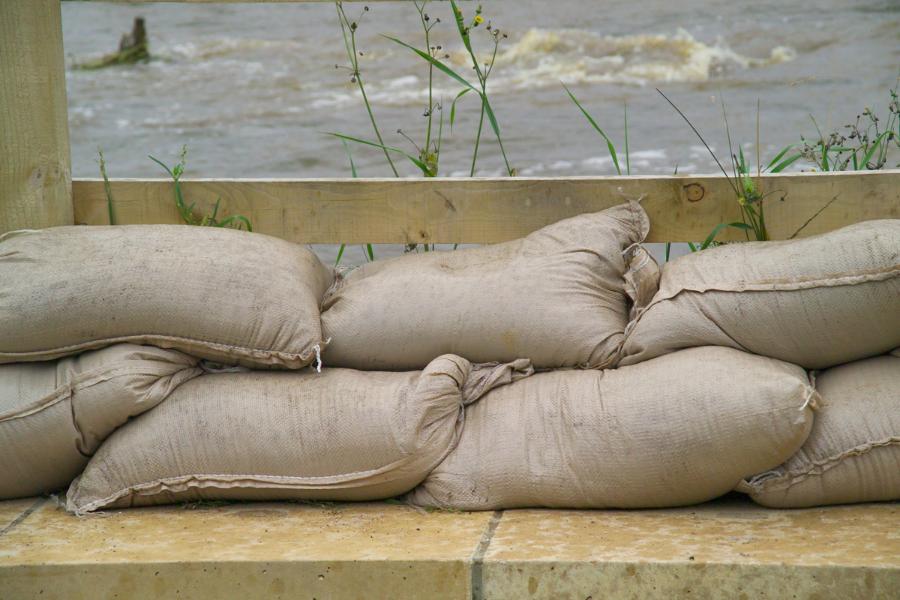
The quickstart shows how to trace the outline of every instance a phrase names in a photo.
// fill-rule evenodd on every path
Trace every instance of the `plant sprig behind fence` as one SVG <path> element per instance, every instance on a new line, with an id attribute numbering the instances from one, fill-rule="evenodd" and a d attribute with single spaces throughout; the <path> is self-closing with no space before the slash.
<path id="1" fill-rule="evenodd" d="M 350 65 L 351 77 L 351 82 L 356 83 L 362 97 L 371 124 L 377 140 L 382 148 L 389 166 L 395 177 L 400 176 L 386 147 L 368 98 L 359 65 L 359 57 L 363 54 L 357 49 L 356 40 L 356 34 L 361 17 L 369 10 L 366 5 L 357 20 L 352 20 L 347 16 L 341 1 L 337 0 L 335 4 Z"/>
<path id="2" fill-rule="evenodd" d="M 173 168 L 169 168 L 166 164 L 152 155 L 147 157 L 162 167 L 173 180 L 175 205 L 184 223 L 189 225 L 219 227 L 228 227 L 242 229 L 245 225 L 248 231 L 252 232 L 252 225 L 250 220 L 242 215 L 232 215 L 219 221 L 217 216 L 222 198 L 218 198 L 210 215 L 198 216 L 194 213 L 195 203 L 187 204 L 184 198 L 181 181 L 186 165 L 187 146 L 183 146 L 180 155 L 180 160 Z"/>
<path id="3" fill-rule="evenodd" d="M 735 195 L 740 210 L 741 222 L 723 223 L 717 225 L 700 245 L 688 244 L 692 251 L 702 250 L 716 244 L 716 238 L 724 229 L 731 228 L 742 230 L 748 239 L 751 231 L 755 240 L 762 241 L 770 239 L 766 225 L 763 202 L 765 198 L 760 192 L 750 176 L 750 169 L 744 157 L 743 149 L 739 148 L 739 154 L 733 153 L 733 144 L 724 101 L 720 94 L 722 112 L 732 171 L 728 173 L 701 133 L 671 99 L 657 88 L 657 92 L 664 98 L 689 126 L 703 144 L 727 180 Z M 790 148 L 785 148 L 778 156 L 783 156 Z M 761 175 L 761 168 L 758 164 L 757 172 Z"/>
<path id="4" fill-rule="evenodd" d="M 814 116 L 810 114 L 810 118 L 818 135 L 818 140 L 811 144 L 801 137 L 803 145 L 802 157 L 811 162 L 821 171 L 874 170 L 884 168 L 887 164 L 890 150 L 895 147 L 900 147 L 900 104 L 896 90 L 891 89 L 887 120 L 883 125 L 881 119 L 868 107 L 856 116 L 856 121 L 843 127 L 847 132 L 834 131 L 825 136 Z"/>
<path id="5" fill-rule="evenodd" d="M 498 121 L 489 100 L 487 92 L 487 82 L 496 59 L 500 41 L 507 36 L 487 22 L 485 29 L 490 32 L 494 45 L 489 62 L 481 65 L 474 51 L 471 40 L 471 30 L 484 23 L 480 7 L 470 25 L 466 25 L 462 12 L 458 7 L 455 0 L 451 0 L 450 4 L 460 38 L 469 55 L 477 80 L 477 84 L 471 82 L 431 53 L 423 51 L 395 37 L 385 36 L 386 38 L 411 51 L 437 69 L 469 90 L 474 91 L 481 99 L 481 110 L 470 169 L 470 176 L 474 176 L 485 116 L 497 140 L 507 173 L 511 176 L 515 175 L 515 171 L 510 165 L 503 142 Z M 456 111 L 456 102 L 464 96 L 466 92 L 460 92 L 456 97 L 451 108 L 451 128 L 455 119 Z"/>
<path id="6" fill-rule="evenodd" d="M 102 150 L 98 148 L 99 162 L 99 170 L 104 183 L 104 190 L 107 202 L 109 225 L 116 225 L 116 221 L 114 207 L 114 200 L 110 183 L 108 178 L 105 160 Z"/>
<path id="7" fill-rule="evenodd" d="M 620 165 L 615 145 L 606 133 L 597 123 L 593 117 L 583 106 L 567 86 L 561 82 L 569 97 L 586 118 L 589 123 L 600 135 L 606 142 L 608 151 L 618 175 L 622 176 L 622 171 Z M 625 144 L 626 174 L 631 175 L 630 166 L 629 146 L 627 120 L 627 105 L 625 105 L 624 121 L 625 123 Z"/>

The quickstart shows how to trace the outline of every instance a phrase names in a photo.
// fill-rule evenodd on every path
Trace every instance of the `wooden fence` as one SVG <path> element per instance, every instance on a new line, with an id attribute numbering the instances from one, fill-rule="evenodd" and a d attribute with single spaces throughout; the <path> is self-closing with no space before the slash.
<path id="1" fill-rule="evenodd" d="M 240 179 L 185 180 L 184 191 L 200 210 L 208 209 L 221 197 L 220 215 L 243 214 L 251 219 L 257 231 L 303 243 L 406 243 L 495 242 L 518 237 L 544 225 L 578 213 L 599 210 L 631 198 L 641 198 L 653 222 L 649 241 L 700 241 L 719 223 L 739 220 L 739 207 L 725 176 L 686 176 L 451 179 L 322 179 L 262 180 Z M 108 224 L 107 203 L 102 181 L 93 179 L 71 180 L 60 0 L 0 0 L 0 232 L 77 223 L 97 225 Z M 870 172 L 763 175 L 760 179 L 771 236 L 776 239 L 820 233 L 857 221 L 879 218 L 900 218 L 900 170 Z M 178 223 L 171 181 L 113 179 L 112 184 L 117 223 Z M 741 233 L 729 229 L 720 239 L 739 239 Z"/>

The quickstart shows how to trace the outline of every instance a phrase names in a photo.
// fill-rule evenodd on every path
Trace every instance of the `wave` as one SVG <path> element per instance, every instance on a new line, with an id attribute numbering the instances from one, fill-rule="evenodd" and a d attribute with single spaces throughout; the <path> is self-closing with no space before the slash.
<path id="1" fill-rule="evenodd" d="M 674 35 L 646 34 L 608 36 L 577 29 L 550 30 L 533 28 L 497 56 L 497 85 L 502 88 L 525 89 L 555 85 L 561 80 L 568 84 L 583 83 L 620 83 L 640 85 L 665 82 L 705 82 L 732 69 L 758 68 L 790 61 L 796 57 L 796 50 L 786 46 L 776 46 L 770 50 L 769 56 L 761 58 L 746 56 L 732 50 L 721 39 L 710 45 L 698 40 L 685 30 L 679 28 Z M 466 57 L 460 51 L 450 57 L 457 64 L 464 64 Z"/>

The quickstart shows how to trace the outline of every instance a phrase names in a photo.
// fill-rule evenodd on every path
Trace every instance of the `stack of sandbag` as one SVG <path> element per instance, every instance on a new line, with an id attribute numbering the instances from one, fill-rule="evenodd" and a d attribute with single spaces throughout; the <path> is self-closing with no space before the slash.
<path id="1" fill-rule="evenodd" d="M 641 246 L 650 224 L 638 203 L 560 221 L 517 241 L 454 252 L 418 254 L 372 263 L 335 278 L 307 248 L 255 234 L 207 228 L 157 226 L 54 229 L 13 234 L 0 241 L 0 280 L 12 282 L 0 292 L 0 363 L 0 399 L 0 454 L 14 448 L 15 464 L 0 471 L 0 497 L 56 490 L 84 470 L 68 489 L 67 507 L 79 514 L 106 508 L 201 500 L 376 500 L 404 494 L 416 505 L 475 510 L 536 506 L 577 508 L 678 506 L 710 499 L 737 488 L 764 504 L 784 506 L 899 498 L 897 356 L 878 356 L 900 345 L 900 221 L 874 221 L 806 240 L 728 245 L 685 257 L 659 268 Z"/>
<path id="2" fill-rule="evenodd" d="M 386 261 L 374 261 L 340 278 L 324 300 L 322 319 L 325 337 L 331 339 L 326 358 L 329 365 L 361 369 L 409 370 L 421 368 L 438 355 L 456 353 L 474 362 L 507 361 L 528 357 L 536 368 L 586 367 L 601 368 L 614 366 L 619 357 L 624 334 L 631 312 L 644 305 L 657 290 L 658 266 L 640 244 L 649 231 L 649 218 L 637 202 L 629 202 L 598 213 L 580 215 L 545 227 L 521 239 L 494 245 L 451 252 L 412 254 Z"/>
<path id="3" fill-rule="evenodd" d="M 534 506 L 600 508 L 661 507 L 704 501 L 738 487 L 768 506 L 799 506 L 837 502 L 900 499 L 900 461 L 897 442 L 900 407 L 900 361 L 886 356 L 828 370 L 816 378 L 822 402 L 811 386 L 802 367 L 821 368 L 884 352 L 900 343 L 900 221 L 873 221 L 805 240 L 727 245 L 678 259 L 664 266 L 658 293 L 645 306 L 638 306 L 625 335 L 621 368 L 603 371 L 556 371 L 543 373 L 493 392 L 467 410 L 467 423 L 457 449 L 409 496 L 412 502 L 427 506 L 467 509 L 492 509 Z M 781 466 L 758 470 L 756 466 L 779 461 Z M 812 417 L 822 404 L 822 421 Z M 754 473 L 743 482 L 739 472 Z"/>
<path id="4" fill-rule="evenodd" d="M 810 436 L 797 453 L 777 468 L 752 477 L 738 488 L 750 494 L 754 500 L 766 506 L 795 508 L 831 504 L 893 500 L 900 499 L 900 348 L 891 354 L 862 360 L 825 370 L 815 375 L 815 384 L 820 396 L 819 406 Z"/>
<path id="5" fill-rule="evenodd" d="M 464 428 L 464 407 L 490 390 L 531 374 L 531 357 L 546 367 L 598 366 L 617 362 L 629 315 L 656 292 L 658 267 L 640 245 L 650 226 L 646 215 L 637 203 L 627 203 L 609 210 L 562 221 L 515 242 L 451 253 L 416 255 L 369 265 L 338 280 L 324 300 L 324 372 L 271 372 L 249 371 L 205 375 L 176 389 L 163 404 L 111 434 L 68 491 L 68 507 L 79 514 L 105 508 L 208 499 L 374 500 L 407 493 L 423 480 L 455 446 Z M 443 351 L 447 348 L 466 353 L 466 359 Z"/>
<path id="6" fill-rule="evenodd" d="M 65 227 L 9 233 L 0 239 L 0 431 L 0 499 L 54 491 L 70 483 L 107 435 L 129 419 L 158 405 L 183 382 L 200 374 L 199 359 L 264 368 L 300 368 L 316 360 L 323 345 L 319 312 L 322 295 L 333 280 L 330 272 L 309 249 L 267 236 L 225 229 L 159 225 L 115 227 Z"/>
<path id="7" fill-rule="evenodd" d="M 207 499 L 270 500 L 382 500 L 408 491 L 423 480 L 457 443 L 463 425 L 464 407 L 491 389 L 531 373 L 529 361 L 475 366 L 456 355 L 437 357 L 421 373 L 367 372 L 335 368 L 321 372 L 268 372 L 254 371 L 205 375 L 179 386 L 164 403 L 114 432 L 96 453 L 81 476 L 71 484 L 67 497 L 67 508 L 79 514 L 107 507 L 124 507 Z"/>
<path id="8" fill-rule="evenodd" d="M 110 347 L 55 361 L 0 365 L 0 499 L 22 497 L 56 491 L 67 485 L 86 465 L 89 458 L 106 437 L 130 418 L 149 410 L 164 400 L 177 386 L 203 372 L 197 367 L 198 360 L 176 351 L 129 344 L 119 344 Z"/>

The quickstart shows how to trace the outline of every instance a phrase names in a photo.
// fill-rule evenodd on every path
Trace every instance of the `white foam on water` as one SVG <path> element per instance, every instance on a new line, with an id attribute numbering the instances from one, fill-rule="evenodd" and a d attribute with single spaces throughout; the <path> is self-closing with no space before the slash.
<path id="1" fill-rule="evenodd" d="M 501 88 L 524 89 L 558 85 L 560 80 L 568 84 L 585 83 L 621 83 L 643 85 L 664 82 L 706 82 L 726 69 L 743 69 L 763 67 L 793 60 L 797 54 L 791 47 L 779 46 L 771 49 L 769 56 L 762 58 L 746 56 L 732 50 L 721 39 L 710 45 L 696 39 L 684 29 L 678 29 L 674 35 L 654 34 L 640 34 L 620 36 L 606 36 L 578 29 L 547 29 L 531 28 L 497 57 L 496 85 Z M 451 57 L 455 64 L 464 64 L 466 56 L 458 52 Z"/>

